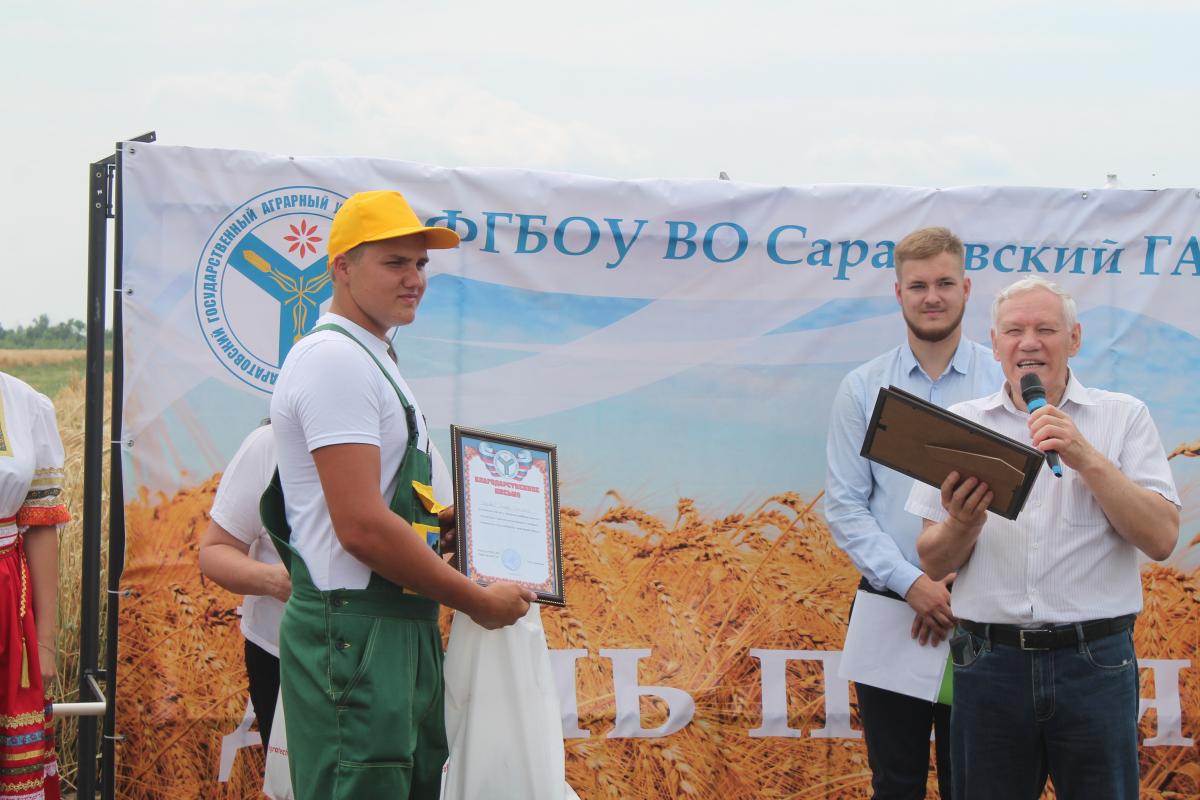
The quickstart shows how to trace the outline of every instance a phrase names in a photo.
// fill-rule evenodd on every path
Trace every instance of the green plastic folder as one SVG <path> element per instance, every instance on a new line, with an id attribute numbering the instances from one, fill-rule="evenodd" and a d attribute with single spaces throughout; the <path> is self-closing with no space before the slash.
<path id="1" fill-rule="evenodd" d="M 948 652 L 947 657 L 947 662 L 940 688 L 935 702 L 952 706 L 953 688 L 953 671 L 954 667 L 951 656 Z"/>

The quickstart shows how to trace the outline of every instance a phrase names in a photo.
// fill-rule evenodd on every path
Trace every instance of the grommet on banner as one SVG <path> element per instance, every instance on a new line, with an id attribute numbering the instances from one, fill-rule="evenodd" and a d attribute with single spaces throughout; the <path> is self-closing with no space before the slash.
<path id="1" fill-rule="evenodd" d="M 1089 195 L 1087 191 L 1084 191 L 1080 193 L 1081 198 L 1083 199 L 1087 199 Z"/>

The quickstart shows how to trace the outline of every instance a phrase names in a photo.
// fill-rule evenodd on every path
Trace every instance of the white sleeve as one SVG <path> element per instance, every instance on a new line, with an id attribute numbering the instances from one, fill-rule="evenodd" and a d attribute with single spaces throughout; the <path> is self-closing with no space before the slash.
<path id="1" fill-rule="evenodd" d="M 438 502 L 444 505 L 452 505 L 454 501 L 452 478 L 444 460 L 436 446 L 431 443 L 432 479 L 432 485 L 434 497 Z"/>
<path id="2" fill-rule="evenodd" d="M 16 521 L 19 529 L 24 530 L 28 527 L 58 525 L 69 521 L 70 513 L 66 507 L 62 492 L 65 480 L 64 471 L 64 449 L 57 426 L 54 406 L 48 398 L 22 384 L 30 394 L 28 409 L 30 417 L 29 424 L 33 442 L 34 469 L 31 485 L 16 515 Z M 0 419 L 4 410 L 0 407 Z"/>
<path id="3" fill-rule="evenodd" d="M 1129 419 L 1117 466 L 1127 477 L 1140 487 L 1146 488 L 1159 494 L 1178 508 L 1182 508 L 1175 481 L 1166 457 L 1161 438 L 1146 406 L 1139 400 Z"/>
<path id="4" fill-rule="evenodd" d="M 35 453 L 35 468 L 40 475 L 50 471 L 62 478 L 65 459 L 64 448 L 56 421 L 56 414 L 52 401 L 44 395 L 37 393 L 34 398 L 32 412 L 34 419 L 32 424 Z"/>
<path id="5" fill-rule="evenodd" d="M 905 506 L 906 511 L 933 522 L 941 522 L 949 516 L 941 503 L 941 493 L 940 488 L 930 486 L 919 481 L 914 480 L 911 491 Z"/>
<path id="6" fill-rule="evenodd" d="M 263 531 L 259 510 L 259 500 L 275 469 L 276 459 L 273 433 L 270 426 L 266 425 L 252 431 L 243 442 L 226 469 L 219 484 L 211 513 L 212 519 L 237 539 L 247 544 L 253 544 Z"/>
<path id="7" fill-rule="evenodd" d="M 294 369 L 293 376 L 303 375 L 303 385 L 293 385 L 291 393 L 291 401 L 296 421 L 301 428 L 309 452 L 329 445 L 354 443 L 381 446 L 381 422 L 383 410 L 378 385 L 382 375 L 377 366 L 359 344 L 343 336 L 316 341 L 300 355 L 304 369 Z"/>

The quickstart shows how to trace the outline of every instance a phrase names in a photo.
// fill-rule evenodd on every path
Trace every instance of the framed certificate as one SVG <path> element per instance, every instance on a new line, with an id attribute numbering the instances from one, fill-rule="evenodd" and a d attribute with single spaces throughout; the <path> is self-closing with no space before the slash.
<path id="1" fill-rule="evenodd" d="M 457 532 L 457 560 L 460 571 L 472 580 L 485 585 L 499 581 L 515 582 L 536 592 L 538 603 L 565 606 L 559 515 L 556 445 L 452 425 L 451 436 Z"/>
<path id="2" fill-rule="evenodd" d="M 892 386 L 880 390 L 861 450 L 862 456 L 937 488 L 953 470 L 963 477 L 973 476 L 987 484 L 994 496 L 989 510 L 1009 519 L 1016 519 L 1026 501 L 1045 458 L 1042 452 L 984 427 Z"/>

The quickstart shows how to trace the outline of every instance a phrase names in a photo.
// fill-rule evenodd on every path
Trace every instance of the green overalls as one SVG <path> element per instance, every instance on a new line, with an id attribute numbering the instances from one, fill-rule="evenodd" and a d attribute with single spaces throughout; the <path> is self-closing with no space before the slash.
<path id="1" fill-rule="evenodd" d="M 365 589 L 320 591 L 314 586 L 304 561 L 292 547 L 278 470 L 259 505 L 263 521 L 291 575 L 292 591 L 280 627 L 281 680 L 292 784 L 296 800 L 437 799 L 447 750 L 443 708 L 443 657 L 436 602 L 409 592 L 373 572 Z M 416 412 L 387 372 L 364 345 L 397 392 L 407 418 L 409 437 L 397 474 L 390 507 L 436 547 L 438 532 L 437 515 L 430 509 L 432 465 L 429 453 L 417 448 Z M 323 325 L 314 330 L 335 330 L 363 344 L 337 325 Z"/>

